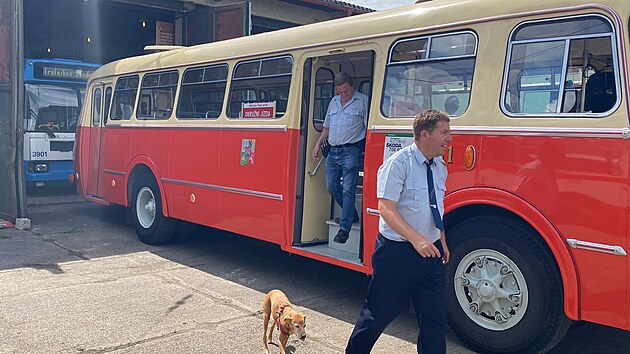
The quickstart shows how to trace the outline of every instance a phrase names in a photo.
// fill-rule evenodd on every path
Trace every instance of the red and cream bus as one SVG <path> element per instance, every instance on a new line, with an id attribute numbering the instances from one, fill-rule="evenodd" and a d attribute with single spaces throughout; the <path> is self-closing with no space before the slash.
<path id="1" fill-rule="evenodd" d="M 106 205 L 117 204 L 130 208 L 139 239 L 155 245 L 179 239 L 187 222 L 200 224 L 275 243 L 285 251 L 369 274 L 377 229 L 376 171 L 386 157 L 411 141 L 412 116 L 429 106 L 449 113 L 454 140 L 444 156 L 449 172 L 444 217 L 452 258 L 447 268 L 447 305 L 453 330 L 474 349 L 497 352 L 545 352 L 562 338 L 572 321 L 588 321 L 629 330 L 630 324 L 629 238 L 630 234 L 630 139 L 628 70 L 630 2 L 626 0 L 539 0 L 517 1 L 489 0 L 435 0 L 395 9 L 230 40 L 124 59 L 103 66 L 91 76 L 79 127 L 76 160 L 78 188 L 86 199 Z M 338 211 L 326 190 L 324 166 L 308 156 L 318 137 L 329 100 L 334 94 L 333 75 L 342 70 L 355 77 L 355 87 L 371 98 L 364 163 L 356 204 L 362 212 L 346 245 L 332 243 Z"/>

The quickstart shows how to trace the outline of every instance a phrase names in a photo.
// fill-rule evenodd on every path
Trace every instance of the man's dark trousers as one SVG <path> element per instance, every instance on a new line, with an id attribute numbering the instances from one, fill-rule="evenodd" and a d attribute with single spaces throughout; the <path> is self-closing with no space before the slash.
<path id="1" fill-rule="evenodd" d="M 445 282 L 444 268 L 441 257 L 421 257 L 410 243 L 387 240 L 379 234 L 372 260 L 374 272 L 370 281 L 364 305 L 348 343 L 346 354 L 365 354 L 369 353 L 380 335 L 391 321 L 413 301 L 419 327 L 421 326 L 417 347 L 419 353 L 428 354 L 437 353 L 444 354 L 446 350 L 445 333 L 447 322 L 443 299 Z M 443 255 L 442 244 L 438 241 L 433 243 Z"/>

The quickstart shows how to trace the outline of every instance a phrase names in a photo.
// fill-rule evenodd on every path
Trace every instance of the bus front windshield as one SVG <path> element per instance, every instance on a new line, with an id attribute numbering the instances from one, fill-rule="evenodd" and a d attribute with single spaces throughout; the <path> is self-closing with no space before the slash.
<path id="1" fill-rule="evenodd" d="M 25 130 L 30 131 L 45 131 L 74 132 L 80 110 L 80 99 L 84 94 L 84 89 L 79 89 L 79 87 L 61 86 L 46 84 L 26 84 L 25 95 L 26 108 L 25 117 Z"/>

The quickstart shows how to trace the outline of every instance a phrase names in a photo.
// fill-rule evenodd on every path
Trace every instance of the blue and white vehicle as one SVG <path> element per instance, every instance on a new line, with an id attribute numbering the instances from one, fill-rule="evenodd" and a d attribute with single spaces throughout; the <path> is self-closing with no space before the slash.
<path id="1" fill-rule="evenodd" d="M 66 182 L 73 171 L 73 151 L 77 121 L 85 94 L 85 89 L 88 78 L 100 65 L 85 63 L 79 61 L 62 59 L 25 59 L 25 80 L 24 159 L 25 178 L 27 186 L 42 186 L 55 182 Z"/>

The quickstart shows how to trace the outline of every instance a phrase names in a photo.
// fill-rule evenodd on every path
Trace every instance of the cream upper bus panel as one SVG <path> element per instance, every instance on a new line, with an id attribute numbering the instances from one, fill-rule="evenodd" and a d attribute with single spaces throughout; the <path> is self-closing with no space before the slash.
<path id="1" fill-rule="evenodd" d="M 591 3 L 584 0 L 576 0 L 567 5 L 567 1 L 553 0 L 506 1 L 502 0 L 436 0 L 394 9 L 387 11 L 381 11 L 282 30 L 217 42 L 125 59 L 106 65 L 97 71 L 97 76 L 101 73 L 105 75 L 115 73 L 119 74 L 141 70 L 165 69 L 185 63 L 202 64 L 238 57 L 248 57 L 252 55 L 270 55 L 293 48 L 310 47 L 328 43 L 347 43 L 360 38 L 365 39 L 392 34 L 403 36 L 422 30 L 444 30 L 446 24 L 461 23 L 502 16 L 547 10 L 551 8 L 576 7 Z M 625 0 L 609 0 L 601 2 L 614 9 L 626 9 L 628 5 Z"/>
<path id="2" fill-rule="evenodd" d="M 438 109 L 448 113 L 455 120 L 467 121 L 469 116 L 476 116 L 480 114 L 473 105 L 472 98 L 476 92 L 486 92 L 487 88 L 477 88 L 479 82 L 488 83 L 493 76 L 478 78 L 477 69 L 483 66 L 496 68 L 502 66 L 502 48 L 495 45 L 487 45 L 478 38 L 498 29 L 490 25 L 482 24 L 447 27 L 439 30 L 423 31 L 404 36 L 391 37 L 378 41 L 384 49 L 382 63 L 376 67 L 375 77 L 374 101 L 372 107 L 370 127 L 400 125 L 411 127 L 411 121 L 416 114 L 427 108 Z M 488 53 L 488 62 L 480 65 L 478 57 L 480 52 Z M 501 80 L 499 71 L 497 81 Z"/>
<path id="3" fill-rule="evenodd" d="M 475 69 L 472 82 L 469 107 L 460 115 L 453 115 L 452 126 L 523 127 L 562 127 L 591 128 L 624 128 L 628 126 L 626 109 L 623 103 L 610 112 L 589 119 L 587 114 L 581 115 L 550 115 L 545 118 L 532 116 L 522 117 L 513 116 L 509 117 L 501 111 L 499 104 L 502 96 L 501 91 L 510 40 L 510 36 L 515 28 L 524 22 L 533 20 L 563 18 L 583 14 L 607 14 L 596 7 L 579 11 L 561 12 L 540 15 L 532 14 L 526 17 L 518 18 L 509 18 L 492 21 L 488 21 L 452 29 L 446 29 L 446 33 L 456 33 L 467 29 L 476 33 L 478 38 L 478 48 Z M 409 125 L 409 119 L 387 119 L 373 111 L 371 125 Z M 618 98 L 625 100 L 625 85 L 620 82 L 626 78 L 620 71 L 625 65 L 618 65 L 617 72 L 617 81 Z M 619 50 L 620 46 L 615 36 L 613 50 Z M 616 27 L 616 33 L 627 33 L 625 28 L 621 30 Z M 422 33 L 416 37 L 430 36 L 430 34 Z M 433 108 L 445 110 L 442 106 Z M 441 34 L 445 31 L 438 31 L 437 34 Z M 554 117 L 563 119 L 549 119 Z"/>
<path id="4" fill-rule="evenodd" d="M 105 66 L 99 72 L 131 72 L 153 68 L 167 68 L 184 63 L 198 65 L 217 62 L 227 56 L 241 60 L 252 58 L 252 52 L 258 57 L 270 53 L 279 54 L 286 53 L 288 48 L 308 48 L 320 45 L 342 46 L 359 38 L 366 39 L 371 38 L 379 41 L 389 33 L 401 38 L 419 34 L 439 33 L 469 28 L 479 33 L 479 56 L 496 60 L 504 58 L 507 40 L 499 41 L 496 37 L 507 36 L 517 24 L 536 15 L 541 17 L 559 16 L 560 8 L 568 8 L 565 1 L 542 1 L 510 2 L 487 0 L 454 1 L 444 0 L 436 0 L 389 11 L 379 12 L 253 36 L 245 38 L 241 38 L 122 60 Z M 477 96 L 473 92 L 469 110 L 479 104 L 474 111 L 481 113 L 487 112 L 497 118 L 498 102 L 488 106 L 487 100 L 475 101 Z M 478 66 L 478 75 L 489 77 L 497 76 L 497 69 L 505 67 L 503 62 L 496 66 Z M 628 5 L 625 1 L 604 1 L 605 4 L 626 14 Z M 476 115 L 469 121 L 464 113 L 460 123 L 474 125 L 484 124 L 483 117 Z M 587 1 L 573 1 L 569 8 L 586 8 Z M 501 31 L 489 31 L 489 26 L 503 27 L 504 23 L 508 28 Z M 505 124 L 518 125 L 518 119 L 514 119 Z M 448 23 L 457 23 L 459 27 L 451 28 Z M 483 80 L 490 81 L 489 85 L 496 85 L 497 80 Z M 553 125 L 548 120 L 540 124 Z M 483 35 L 484 30 L 489 36 Z"/>
<path id="5" fill-rule="evenodd" d="M 581 128 L 597 129 L 628 128 L 628 121 L 626 95 L 627 86 L 625 82 L 627 73 L 626 63 L 622 63 L 620 52 L 625 46 L 620 42 L 627 31 L 625 23 L 617 22 L 611 14 L 593 8 L 574 12 L 525 18 L 515 23 L 506 40 L 507 45 L 501 91 L 499 98 L 499 113 L 491 115 L 497 119 L 488 123 L 495 126 Z"/>
<path id="6" fill-rule="evenodd" d="M 518 2 L 511 2 L 491 0 L 435 0 L 428 2 L 386 11 L 372 13 L 266 33 L 254 36 L 201 45 L 180 50 L 187 61 L 215 60 L 225 53 L 236 56 L 247 56 L 253 53 L 271 53 L 289 48 L 308 47 L 336 43 L 340 45 L 354 39 L 366 39 L 398 33 L 404 35 L 424 29 L 431 30 L 444 30 L 449 23 L 458 23 L 518 13 L 532 12 L 549 9 L 567 7 L 567 1 L 544 1 L 534 0 Z M 573 1 L 570 5 L 588 4 L 588 1 Z"/>

